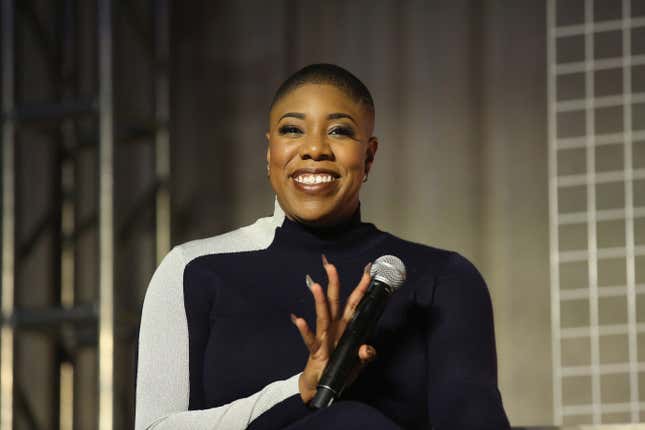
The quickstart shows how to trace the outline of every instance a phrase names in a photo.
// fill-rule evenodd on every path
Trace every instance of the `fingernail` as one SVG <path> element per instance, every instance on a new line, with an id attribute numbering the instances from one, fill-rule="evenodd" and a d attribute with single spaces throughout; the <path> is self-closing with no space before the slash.
<path id="1" fill-rule="evenodd" d="M 297 318 L 292 312 L 290 315 L 291 320 L 294 325 L 296 325 Z"/>
<path id="2" fill-rule="evenodd" d="M 325 255 L 326 254 L 321 254 L 322 262 L 324 266 L 328 265 L 329 263 Z"/>
<path id="3" fill-rule="evenodd" d="M 364 268 L 364 273 L 366 274 L 370 274 L 370 272 L 372 264 L 371 262 L 368 262 Z"/>
<path id="4" fill-rule="evenodd" d="M 305 278 L 306 284 L 309 289 L 311 289 L 314 283 L 314 282 L 308 273 Z"/>

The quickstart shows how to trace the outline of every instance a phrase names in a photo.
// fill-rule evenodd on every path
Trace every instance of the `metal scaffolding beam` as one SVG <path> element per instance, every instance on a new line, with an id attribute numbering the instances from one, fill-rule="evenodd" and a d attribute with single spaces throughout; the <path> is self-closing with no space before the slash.
<path id="1" fill-rule="evenodd" d="M 157 0 L 154 15 L 155 24 L 154 28 L 155 72 L 155 117 L 157 125 L 155 136 L 155 172 L 157 181 L 159 185 L 156 195 L 156 252 L 157 264 L 170 251 L 171 211 L 170 193 L 168 183 L 170 175 L 170 150 L 169 127 L 170 114 L 169 91 L 169 60 L 170 56 L 169 49 L 169 7 L 168 0 Z"/>
<path id="2" fill-rule="evenodd" d="M 99 430 L 109 430 L 113 428 L 114 390 L 114 233 L 113 222 L 114 203 L 113 190 L 114 186 L 113 135 L 113 88 L 112 77 L 113 73 L 112 42 L 112 5 L 110 0 L 99 0 L 98 9 L 98 27 L 99 59 L 98 64 L 99 86 L 99 261 L 99 409 L 98 426 Z"/>
<path id="3" fill-rule="evenodd" d="M 27 402 L 29 390 L 14 377 L 20 364 L 14 357 L 18 333 L 34 333 L 51 338 L 57 370 L 51 376 L 52 398 L 52 427 L 65 430 L 78 426 L 76 404 L 85 400 L 76 395 L 78 377 L 83 368 L 76 369 L 76 350 L 89 346 L 97 349 L 98 387 L 98 417 L 93 417 L 99 430 L 120 428 L 119 413 L 123 412 L 115 406 L 116 349 L 137 347 L 130 335 L 124 343 L 114 344 L 118 326 L 128 333 L 136 331 L 137 318 L 126 318 L 117 325 L 115 318 L 115 247 L 119 241 L 115 224 L 115 159 L 116 143 L 114 111 L 115 19 L 114 0 L 98 0 L 86 9 L 85 3 L 67 0 L 57 9 L 56 31 L 51 31 L 51 20 L 42 18 L 32 2 L 21 3 L 17 16 L 14 0 L 2 0 L 2 71 L 2 291 L 2 306 L 0 320 L 0 430 L 13 430 L 18 418 L 36 426 L 39 406 Z M 168 0 L 154 0 L 143 14 L 125 24 L 140 22 L 143 15 L 150 23 L 144 61 L 152 63 L 150 92 L 152 97 L 150 117 L 124 130 L 118 143 L 134 142 L 152 145 L 154 177 L 148 192 L 127 211 L 124 224 L 128 228 L 141 212 L 155 210 L 155 254 L 158 262 L 170 249 L 171 200 L 168 182 L 170 177 L 169 25 L 170 9 Z M 21 184 L 16 182 L 17 162 L 22 162 L 16 151 L 16 130 L 42 130 L 43 124 L 48 132 L 39 134 L 45 144 L 53 143 L 55 154 L 54 206 L 42 214 L 36 214 L 35 221 L 16 242 L 16 196 Z M 54 245 L 51 288 L 55 289 L 51 306 L 32 308 L 14 301 L 16 286 L 16 267 L 20 260 L 38 258 L 35 251 L 43 240 L 53 237 Z M 44 69 L 47 88 L 54 87 L 52 99 L 26 103 L 15 97 L 20 77 L 15 75 L 15 58 L 23 60 L 34 56 L 16 54 L 21 49 L 33 50 L 35 46 L 37 57 L 47 63 Z M 90 303 L 77 299 L 76 289 L 81 286 L 77 277 L 80 239 L 87 233 L 95 233 L 98 239 L 98 298 Z M 96 208 L 83 215 L 79 208 L 83 152 L 88 149 L 97 149 L 99 195 Z M 97 49 L 83 50 L 79 47 L 82 25 L 90 9 L 96 15 Z M 98 83 L 96 94 L 81 94 L 82 60 L 94 62 Z M 27 34 L 35 33 L 36 45 L 15 45 L 15 36 L 23 27 Z M 127 4 L 118 13 L 139 13 Z M 24 18 L 24 22 L 16 21 L 16 16 Z M 92 286 L 80 290 L 91 291 Z"/>
<path id="4" fill-rule="evenodd" d="M 7 320 L 14 312 L 15 269 L 14 264 L 15 256 L 15 123 L 13 118 L 14 102 L 14 23 L 15 13 L 13 0 L 2 0 L 2 138 L 2 299 L 2 311 L 3 319 L 0 336 L 0 430 L 11 430 L 13 425 L 14 328 Z"/>

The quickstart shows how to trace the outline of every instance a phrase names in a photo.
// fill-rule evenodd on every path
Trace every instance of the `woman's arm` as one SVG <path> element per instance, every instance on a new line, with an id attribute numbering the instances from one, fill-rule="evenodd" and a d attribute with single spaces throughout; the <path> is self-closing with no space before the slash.
<path id="1" fill-rule="evenodd" d="M 164 259 L 153 276 L 145 296 L 140 330 L 136 395 L 135 430 L 158 429 L 190 430 L 209 429 L 243 430 L 257 417 L 272 408 L 272 414 L 285 414 L 292 418 L 306 414 L 306 408 L 300 398 L 298 384 L 299 374 L 284 380 L 271 383 L 255 394 L 215 408 L 188 411 L 190 386 L 189 375 L 188 330 L 183 291 L 183 273 L 186 263 L 181 249 L 176 247 Z"/>
<path id="2" fill-rule="evenodd" d="M 438 430 L 459 428 L 465 430 L 508 429 L 509 425 L 497 385 L 497 368 L 492 307 L 487 286 L 478 271 L 467 259 L 453 252 L 449 257 L 444 270 L 436 279 L 435 290 L 428 323 L 428 382 L 429 386 L 428 409 L 433 427 Z"/>

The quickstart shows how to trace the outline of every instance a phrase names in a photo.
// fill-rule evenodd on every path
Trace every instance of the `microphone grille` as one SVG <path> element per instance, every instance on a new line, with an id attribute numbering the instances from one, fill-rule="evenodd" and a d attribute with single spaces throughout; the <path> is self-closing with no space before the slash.
<path id="1" fill-rule="evenodd" d="M 373 279 L 376 279 L 390 286 L 393 291 L 399 288 L 404 282 L 406 278 L 406 271 L 405 266 L 401 260 L 397 257 L 392 255 L 384 255 L 375 260 L 371 267 L 370 274 Z"/>

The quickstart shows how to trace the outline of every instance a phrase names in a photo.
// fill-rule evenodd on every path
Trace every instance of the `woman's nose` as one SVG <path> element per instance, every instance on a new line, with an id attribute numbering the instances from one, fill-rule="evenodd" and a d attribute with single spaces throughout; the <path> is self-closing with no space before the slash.
<path id="1" fill-rule="evenodd" d="M 333 160 L 334 156 L 332 149 L 326 139 L 325 135 L 320 136 L 318 135 L 310 135 L 302 143 L 300 151 L 300 155 L 302 159 L 312 159 L 316 161 L 325 160 Z"/>

